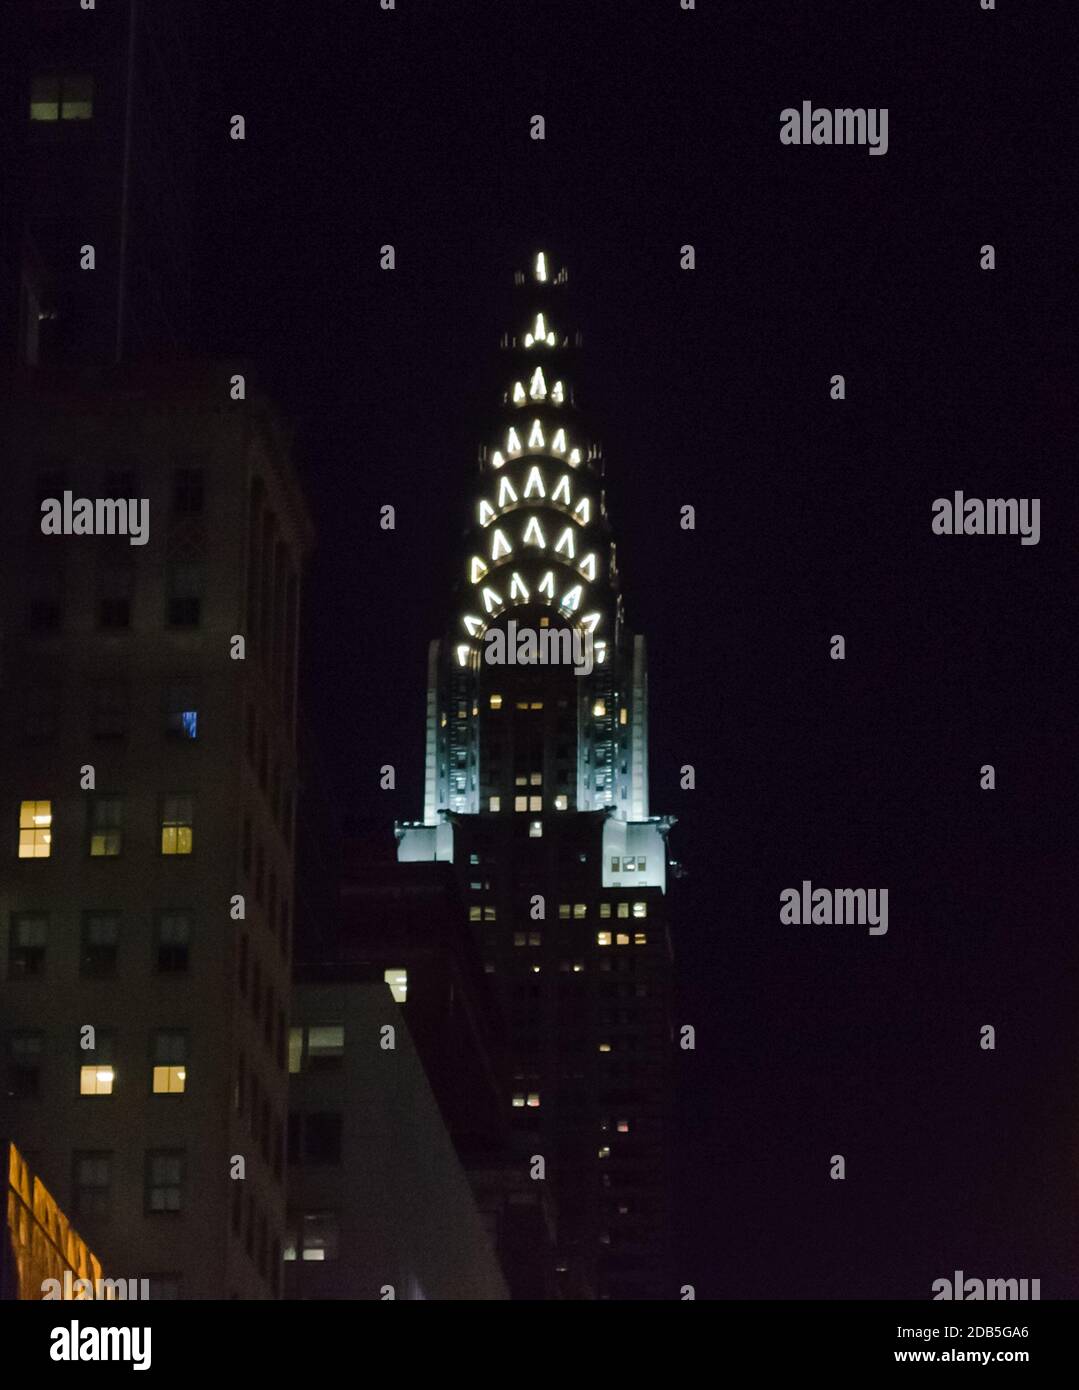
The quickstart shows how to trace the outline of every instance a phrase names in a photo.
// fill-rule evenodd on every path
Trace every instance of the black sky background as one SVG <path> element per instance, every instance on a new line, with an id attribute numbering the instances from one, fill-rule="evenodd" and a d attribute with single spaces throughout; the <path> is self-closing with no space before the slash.
<path id="1" fill-rule="evenodd" d="M 297 454 L 318 529 L 303 636 L 306 716 L 321 749 L 306 803 L 327 821 L 381 828 L 421 815 L 426 644 L 444 626 L 479 446 L 493 410 L 498 335 L 513 326 L 512 274 L 538 246 L 568 266 L 586 349 L 577 391 L 603 443 L 629 623 L 650 642 L 652 811 L 678 816 L 671 847 L 689 871 L 674 895 L 680 1021 L 697 1026 L 698 1050 L 679 1058 L 679 1232 L 675 1279 L 706 1297 L 928 1297 L 932 1281 L 959 1268 L 981 1277 L 1041 1277 L 1043 1297 L 1079 1295 L 1079 1078 L 1074 783 L 1076 324 L 1074 122 L 1062 98 L 1077 31 L 1047 8 L 957 0 L 910 3 L 650 3 L 377 4 L 230 2 L 206 16 L 200 205 L 202 341 L 213 353 L 252 356 L 297 427 Z M 779 112 L 802 101 L 890 108 L 889 152 L 780 145 Z M 890 932 L 780 925 L 779 893 L 806 878 L 821 886 L 888 887 Z M 954 493 L 1041 498 L 1042 541 L 931 535 L 931 501 Z M 228 116 L 246 116 L 246 142 L 227 140 Z M 377 789 L 384 762 L 398 768 L 396 792 Z M 998 270 L 978 269 L 982 243 L 996 245 Z M 397 507 L 397 531 L 379 530 L 378 507 Z M 546 142 L 527 138 L 532 113 L 546 116 Z M 828 659 L 832 633 L 847 637 L 846 662 Z M 998 790 L 978 789 L 984 762 L 996 765 Z M 847 401 L 828 398 L 833 373 L 846 375 Z M 681 764 L 696 766 L 697 790 L 679 790 Z M 997 1027 L 997 1051 L 978 1048 L 983 1023 Z M 396 246 L 397 270 L 378 269 L 382 244 Z M 696 246 L 697 270 L 678 269 L 682 244 Z M 834 1153 L 846 1155 L 847 1181 L 827 1176 Z M 677 525 L 684 503 L 697 507 L 697 531 Z"/>

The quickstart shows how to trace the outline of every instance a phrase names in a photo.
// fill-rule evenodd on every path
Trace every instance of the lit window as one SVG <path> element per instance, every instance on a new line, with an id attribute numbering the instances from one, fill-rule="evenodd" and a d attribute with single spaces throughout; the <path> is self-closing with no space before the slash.
<path id="1" fill-rule="evenodd" d="M 288 1070 L 290 1074 L 297 1074 L 301 1072 L 303 1047 L 303 1027 L 294 1027 L 289 1029 L 288 1046 Z"/>
<path id="2" fill-rule="evenodd" d="M 113 1062 L 113 1035 L 98 1030 L 95 1039 L 95 1046 L 90 1054 L 93 1060 L 83 1062 L 80 1067 L 80 1094 L 88 1096 L 112 1095 L 115 1078 Z M 88 1049 L 81 1054 L 86 1057 Z"/>
<path id="3" fill-rule="evenodd" d="M 473 905 L 469 907 L 469 921 L 480 921 L 482 916 L 482 908 L 478 905 Z"/>
<path id="4" fill-rule="evenodd" d="M 625 933 L 616 933 L 616 945 L 622 946 L 629 944 L 629 935 Z"/>
<path id="5" fill-rule="evenodd" d="M 527 1106 L 530 1108 L 540 1108 L 540 1098 L 539 1093 L 531 1092 L 533 1093 L 528 1093 L 527 1102 Z"/>
<path id="6" fill-rule="evenodd" d="M 529 838 L 538 838 L 542 837 L 543 831 L 542 821 L 531 821 L 529 828 Z"/>
<path id="7" fill-rule="evenodd" d="M 534 786 L 542 786 L 542 772 L 532 772 L 530 775 L 530 784 Z"/>
<path id="8" fill-rule="evenodd" d="M 92 118 L 93 90 L 93 79 L 87 75 L 44 75 L 33 78 L 31 87 L 30 120 L 37 122 L 50 122 L 60 120 L 86 120 Z"/>
<path id="9" fill-rule="evenodd" d="M 587 915 L 587 904 L 583 903 L 575 903 L 573 909 L 573 915 L 575 919 L 584 919 Z"/>
<path id="10" fill-rule="evenodd" d="M 610 1053 L 612 1050 L 610 1043 L 600 1043 L 597 1050 L 601 1053 Z"/>
<path id="11" fill-rule="evenodd" d="M 617 918 L 627 918 L 629 915 L 629 902 L 619 902 L 617 905 Z"/>
<path id="12" fill-rule="evenodd" d="M 331 1213 L 306 1214 L 302 1219 L 302 1260 L 307 1261 L 323 1261 L 336 1260 L 338 1255 L 338 1223 L 336 1215 Z"/>
<path id="13" fill-rule="evenodd" d="M 527 936 L 525 932 L 522 931 L 514 933 L 514 947 L 522 947 L 526 945 Z"/>
<path id="14" fill-rule="evenodd" d="M 571 914 L 571 905 L 567 903 L 559 904 L 558 913 L 560 919 L 568 919 Z"/>
<path id="15" fill-rule="evenodd" d="M 624 707 L 620 709 L 619 718 L 620 725 L 624 726 L 627 722 L 627 711 Z"/>
<path id="16" fill-rule="evenodd" d="M 543 710 L 543 701 L 532 701 L 529 706 L 530 710 Z"/>
<path id="17" fill-rule="evenodd" d="M 534 796 L 528 797 L 528 810 L 534 812 L 543 810 L 543 800 L 542 796 Z"/>
<path id="18" fill-rule="evenodd" d="M 574 973 L 582 973 L 584 969 L 584 965 L 583 962 L 575 961 L 572 968 Z"/>
<path id="19" fill-rule="evenodd" d="M 528 800 L 527 796 L 516 796 L 514 802 L 514 808 L 516 812 L 523 812 L 528 810 Z"/>
<path id="20" fill-rule="evenodd" d="M 166 704 L 166 731 L 171 737 L 187 740 L 196 740 L 198 733 L 198 721 L 197 698 L 193 687 L 189 685 L 175 685 L 168 688 Z"/>
<path id="21" fill-rule="evenodd" d="M 523 774 L 515 776 L 515 786 L 527 786 L 527 777 Z"/>
<path id="22" fill-rule="evenodd" d="M 512 1098 L 512 1108 L 524 1108 L 526 1098 L 524 1093 L 515 1093 Z"/>
<path id="23" fill-rule="evenodd" d="M 493 906 L 485 906 L 483 909 L 483 920 L 488 922 L 496 920 L 496 908 Z"/>
<path id="24" fill-rule="evenodd" d="M 618 1133 L 628 1133 L 630 1130 L 630 1126 L 628 1120 L 619 1120 L 616 1127 Z"/>
<path id="25" fill-rule="evenodd" d="M 645 932 L 638 932 L 634 934 L 634 944 L 639 945 L 647 945 L 647 937 Z"/>
<path id="26" fill-rule="evenodd" d="M 490 696 L 489 703 L 490 708 L 494 710 L 499 710 L 502 706 L 502 698 L 501 694 L 492 693 Z"/>
<path id="27" fill-rule="evenodd" d="M 18 858 L 50 857 L 51 853 L 52 833 L 51 829 L 52 821 L 51 800 L 23 800 L 20 807 Z"/>
<path id="28" fill-rule="evenodd" d="M 636 858 L 631 856 L 623 858 L 623 868 L 625 871 L 636 872 Z"/>
<path id="29" fill-rule="evenodd" d="M 603 1146 L 598 1151 L 598 1157 L 601 1159 L 607 1159 L 610 1155 L 610 1148 L 607 1146 Z"/>
<path id="30" fill-rule="evenodd" d="M 496 795 L 492 795 L 489 799 L 489 810 L 492 812 L 500 812 L 500 796 Z"/>
<path id="31" fill-rule="evenodd" d="M 384 980 L 390 986 L 393 997 L 397 1003 L 402 1004 L 407 1001 L 408 978 L 406 968 L 389 968 L 384 973 Z"/>
<path id="32" fill-rule="evenodd" d="M 310 1026 L 307 1031 L 307 1058 L 309 1067 L 316 1070 L 330 1070 L 336 1068 L 343 1057 L 345 1036 L 344 1026 L 340 1024 Z M 407 990 L 407 973 L 403 970 L 386 970 L 384 978 L 394 992 L 394 998 L 398 997 L 391 976 L 400 977 L 399 986 L 403 992 Z M 398 1002 L 404 1002 L 403 996 Z"/>
<path id="33" fill-rule="evenodd" d="M 161 853 L 165 855 L 186 855 L 193 852 L 193 799 L 189 796 L 169 796 L 164 799 L 162 812 Z"/>
<path id="34" fill-rule="evenodd" d="M 605 701 L 601 699 L 596 701 L 593 707 L 593 716 L 597 718 L 605 717 L 606 713 Z"/>
<path id="35" fill-rule="evenodd" d="M 123 803 L 119 797 L 95 797 L 90 804 L 90 856 L 95 857 L 115 857 L 121 853 L 123 837 Z"/>
<path id="36" fill-rule="evenodd" d="M 597 944 L 602 947 L 609 947 L 611 944 L 611 931 L 601 931 L 597 933 Z"/>
<path id="37" fill-rule="evenodd" d="M 155 1094 L 183 1094 L 186 1088 L 187 1037 L 184 1032 L 160 1031 L 155 1034 L 154 1047 L 154 1063 L 152 1071 L 152 1089 Z"/>
<path id="38" fill-rule="evenodd" d="M 556 794 L 554 802 L 554 808 L 557 810 L 566 810 L 568 807 L 568 798 L 566 794 Z"/>
<path id="39" fill-rule="evenodd" d="M 611 905 L 608 901 L 600 904 L 600 918 L 610 918 L 611 914 Z"/>
<path id="40" fill-rule="evenodd" d="M 633 918 L 643 918 L 647 917 L 647 903 L 642 901 L 633 902 Z"/>
<path id="41" fill-rule="evenodd" d="M 538 931 L 531 931 L 529 934 L 529 946 L 537 946 L 541 945 L 542 939 L 542 934 Z"/>

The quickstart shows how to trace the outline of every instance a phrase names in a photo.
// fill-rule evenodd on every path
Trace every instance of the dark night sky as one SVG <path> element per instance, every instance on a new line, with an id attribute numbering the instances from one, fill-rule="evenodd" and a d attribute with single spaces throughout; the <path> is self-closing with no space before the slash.
<path id="1" fill-rule="evenodd" d="M 683 1228 L 676 1277 L 707 1297 L 917 1297 L 956 1267 L 984 1277 L 1041 1277 L 1043 1296 L 1079 1296 L 1079 1144 L 1073 694 L 1076 384 L 1072 127 L 1060 95 L 1074 44 L 1038 10 L 1005 1 L 989 15 L 973 0 L 860 4 L 698 0 L 699 5 L 499 4 L 288 4 L 229 0 L 206 28 L 203 337 L 212 351 L 253 356 L 298 426 L 298 453 L 319 532 L 304 635 L 307 717 L 322 741 L 321 814 L 384 826 L 420 815 L 426 642 L 442 628 L 515 270 L 538 245 L 569 266 L 587 353 L 578 393 L 603 439 L 629 622 L 650 641 L 652 809 L 679 817 L 671 844 L 688 869 L 675 908 L 681 1019 L 697 1025 L 698 1051 L 682 1059 L 678 1150 Z M 889 887 L 890 932 L 780 926 L 779 891 L 806 878 L 819 885 Z M 971 496 L 1041 497 L 1042 542 L 932 536 L 930 503 L 959 489 Z M 801 104 L 889 107 L 889 152 L 780 145 L 779 112 Z M 246 144 L 225 138 L 232 112 L 247 116 Z M 398 791 L 377 790 L 381 763 L 397 765 Z M 397 506 L 396 533 L 377 529 L 381 503 Z M 978 270 L 981 243 L 997 246 L 998 270 Z M 847 1156 L 847 1181 L 828 1180 L 830 1154 Z M 997 1026 L 997 1052 L 978 1050 L 981 1024 Z M 998 791 L 978 790 L 983 762 L 996 764 Z M 698 270 L 679 271 L 678 247 L 695 244 Z M 697 532 L 678 529 L 681 504 L 697 506 Z M 847 637 L 845 664 L 827 658 L 832 633 Z M 378 270 L 382 243 L 396 245 L 398 270 Z M 546 142 L 527 138 L 533 112 L 547 117 Z M 679 791 L 678 768 L 695 764 L 697 790 Z M 848 400 L 828 399 L 834 372 L 846 375 Z"/>

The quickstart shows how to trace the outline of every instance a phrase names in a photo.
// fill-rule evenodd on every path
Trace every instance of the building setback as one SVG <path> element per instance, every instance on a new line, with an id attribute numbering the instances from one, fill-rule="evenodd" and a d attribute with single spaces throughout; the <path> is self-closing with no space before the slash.
<path id="1" fill-rule="evenodd" d="M 565 1295 L 610 1298 L 671 1297 L 667 1255 L 671 957 L 667 909 L 667 835 L 672 819 L 650 815 L 648 799 L 647 669 L 645 643 L 624 621 L 615 546 L 607 519 L 603 457 L 574 398 L 574 354 L 581 341 L 569 319 L 568 276 L 539 254 L 528 273 L 518 273 L 514 327 L 503 339 L 506 388 L 482 450 L 451 624 L 429 647 L 424 820 L 398 825 L 399 859 L 450 861 L 465 892 L 481 955 L 509 1023 L 510 1077 L 503 1100 L 517 1132 L 520 1161 L 531 1174 L 538 1158 L 557 1198 L 558 1270 Z M 492 634 L 502 631 L 516 654 L 526 628 L 540 641 L 555 632 L 591 642 L 591 671 L 579 674 L 566 662 L 491 664 Z"/>

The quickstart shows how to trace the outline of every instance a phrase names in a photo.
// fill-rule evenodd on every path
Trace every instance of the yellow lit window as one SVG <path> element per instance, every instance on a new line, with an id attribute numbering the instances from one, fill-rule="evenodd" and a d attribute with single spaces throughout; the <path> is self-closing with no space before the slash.
<path id="1" fill-rule="evenodd" d="M 515 796 L 514 803 L 514 807 L 515 811 L 520 812 L 528 811 L 528 796 Z"/>
<path id="2" fill-rule="evenodd" d="M 528 809 L 533 812 L 540 811 L 543 809 L 543 800 L 542 796 L 530 796 L 528 799 L 529 804 Z"/>
<path id="3" fill-rule="evenodd" d="M 492 795 L 489 799 L 489 810 L 492 812 L 500 812 L 500 796 L 496 795 Z"/>
<path id="4" fill-rule="evenodd" d="M 517 710 L 528 710 L 528 701 L 518 701 L 515 706 Z"/>
<path id="5" fill-rule="evenodd" d="M 407 1003 L 408 979 L 407 969 L 400 967 L 388 968 L 384 971 L 384 982 L 389 985 L 394 1000 L 399 1004 Z"/>
<path id="6" fill-rule="evenodd" d="M 612 1049 L 610 1043 L 600 1043 L 597 1050 L 601 1053 L 610 1053 Z"/>
<path id="7" fill-rule="evenodd" d="M 566 794 L 557 794 L 554 803 L 555 810 L 566 810 L 568 807 L 568 798 Z"/>
<path id="8" fill-rule="evenodd" d="M 489 703 L 490 708 L 494 710 L 499 710 L 502 706 L 502 698 L 501 694 L 492 693 L 490 696 Z"/>
<path id="9" fill-rule="evenodd" d="M 512 1104 L 513 1108 L 525 1108 L 525 1093 L 515 1093 L 512 1098 Z"/>
<path id="10" fill-rule="evenodd" d="M 567 919 L 570 917 L 571 909 L 571 905 L 567 903 L 559 904 L 558 913 L 560 919 Z"/>
<path id="11" fill-rule="evenodd" d="M 482 916 L 482 908 L 478 905 L 473 905 L 469 907 L 469 921 L 480 921 Z"/>
<path id="12" fill-rule="evenodd" d="M 636 918 L 643 918 L 647 917 L 647 902 L 633 902 L 633 916 Z"/>
<path id="13" fill-rule="evenodd" d="M 646 933 L 642 932 L 638 932 L 634 934 L 634 944 L 639 945 L 643 945 L 647 944 L 647 940 Z"/>
<path id="14" fill-rule="evenodd" d="M 606 713 L 605 700 L 598 700 L 594 703 L 593 710 L 593 716 L 597 718 L 605 717 Z"/>
<path id="15" fill-rule="evenodd" d="M 532 772 L 530 775 L 530 784 L 534 786 L 542 786 L 542 772 Z"/>
<path id="16" fill-rule="evenodd" d="M 543 710 L 543 701 L 533 701 L 530 705 L 530 710 Z"/>
<path id="17" fill-rule="evenodd" d="M 153 1067 L 153 1092 L 157 1094 L 167 1093 L 177 1094 L 185 1092 L 186 1076 L 186 1070 L 185 1066 L 169 1065 L 159 1065 Z"/>
<path id="18" fill-rule="evenodd" d="M 624 707 L 620 709 L 619 719 L 620 725 L 624 726 L 627 722 L 627 711 Z"/>
<path id="19" fill-rule="evenodd" d="M 617 918 L 627 918 L 629 915 L 629 902 L 619 902 L 617 905 Z"/>
<path id="20" fill-rule="evenodd" d="M 628 945 L 630 939 L 628 934 L 624 933 L 616 933 L 616 945 L 621 946 Z"/>
<path id="21" fill-rule="evenodd" d="M 537 974 L 541 972 L 541 965 L 536 964 L 531 967 L 532 973 Z"/>
<path id="22" fill-rule="evenodd" d="M 297 1074 L 301 1071 L 303 1048 L 303 1027 L 294 1027 L 289 1029 L 288 1046 L 288 1070 L 290 1074 Z"/>
<path id="23" fill-rule="evenodd" d="M 573 963 L 573 973 L 579 973 L 583 972 L 584 968 L 583 962 L 577 961 Z"/>
<path id="24" fill-rule="evenodd" d="M 164 799 L 162 815 L 161 848 L 162 855 L 186 855 L 193 852 L 193 805 L 192 798 L 188 796 L 169 796 Z"/>
<path id="25" fill-rule="evenodd" d="M 575 919 L 584 919 L 587 915 L 587 904 L 583 903 L 575 903 L 573 907 L 573 915 Z"/>
<path id="26" fill-rule="evenodd" d="M 156 1094 L 183 1094 L 186 1088 L 186 1064 L 187 1042 L 186 1034 L 182 1032 L 162 1031 L 155 1034 L 152 1076 L 152 1091 Z"/>
<path id="27" fill-rule="evenodd" d="M 51 853 L 52 834 L 51 830 L 52 822 L 51 800 L 23 800 L 20 807 L 18 858 L 50 857 Z"/>
<path id="28" fill-rule="evenodd" d="M 483 909 L 483 921 L 496 921 L 496 908 L 493 906 L 485 906 Z"/>
<path id="29" fill-rule="evenodd" d="M 610 918 L 611 914 L 611 905 L 608 901 L 600 904 L 600 918 Z"/>
<path id="30" fill-rule="evenodd" d="M 114 1075 L 114 1069 L 112 1065 L 96 1063 L 80 1066 L 80 1095 L 111 1095 L 113 1091 Z"/>
<path id="31" fill-rule="evenodd" d="M 515 776 L 515 786 L 519 786 L 523 787 L 527 785 L 527 777 L 523 774 Z"/>
<path id="32" fill-rule="evenodd" d="M 611 935 L 610 931 L 601 931 L 597 933 L 597 944 L 602 947 L 609 947 L 611 944 Z"/>
<path id="33" fill-rule="evenodd" d="M 598 1157 L 601 1159 L 607 1159 L 610 1155 L 610 1150 L 609 1146 L 601 1146 L 598 1151 Z"/>

